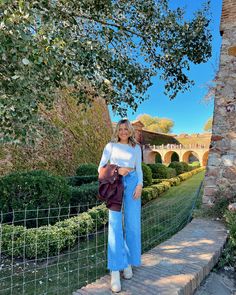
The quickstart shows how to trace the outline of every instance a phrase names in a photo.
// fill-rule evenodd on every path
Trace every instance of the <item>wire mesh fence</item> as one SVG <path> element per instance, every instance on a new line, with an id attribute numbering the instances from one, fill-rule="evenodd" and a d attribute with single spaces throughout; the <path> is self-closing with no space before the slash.
<path id="1" fill-rule="evenodd" d="M 56 294 L 60 295 L 69 294 L 106 273 L 107 231 L 108 212 L 104 205 L 99 203 L 95 203 L 76 207 L 50 208 L 44 209 L 43 215 L 40 209 L 32 210 L 16 211 L 1 214 L 0 237 L 0 295 L 13 295 L 17 294 L 30 295 Z M 190 194 L 186 191 L 180 192 L 177 198 L 164 198 L 157 199 L 143 206 L 142 211 L 142 251 L 145 252 L 172 235 L 183 227 L 189 220 L 199 192 Z"/>

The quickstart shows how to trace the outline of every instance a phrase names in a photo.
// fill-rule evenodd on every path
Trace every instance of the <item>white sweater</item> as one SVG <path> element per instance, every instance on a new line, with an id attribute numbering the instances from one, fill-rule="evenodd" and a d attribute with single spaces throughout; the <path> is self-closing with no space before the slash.
<path id="1" fill-rule="evenodd" d="M 110 164 L 114 164 L 119 166 L 120 167 L 128 167 L 136 169 L 137 174 L 138 178 L 138 184 L 143 184 L 143 175 L 141 163 L 142 161 L 141 147 L 137 144 L 133 147 L 131 145 L 127 144 L 109 142 L 105 147 L 102 156 L 98 169 L 98 170 L 105 165 L 110 161 Z"/>

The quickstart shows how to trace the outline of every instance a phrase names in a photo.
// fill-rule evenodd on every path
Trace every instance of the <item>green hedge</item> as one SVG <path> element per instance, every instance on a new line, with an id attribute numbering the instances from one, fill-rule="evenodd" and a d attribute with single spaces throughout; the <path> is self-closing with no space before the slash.
<path id="1" fill-rule="evenodd" d="M 178 185 L 181 181 L 185 180 L 191 177 L 191 176 L 200 172 L 205 169 L 202 167 L 191 171 L 181 174 L 177 177 L 176 177 L 169 179 L 164 179 L 160 182 L 159 178 L 158 180 L 153 180 L 153 183 L 156 183 L 148 187 L 143 189 L 142 194 L 142 205 L 143 205 L 156 198 L 166 191 L 172 186 Z"/>
<path id="2" fill-rule="evenodd" d="M 69 247 L 73 247 L 78 239 L 86 235 L 92 234 L 95 230 L 99 229 L 102 225 L 106 224 L 108 219 L 108 210 L 104 204 L 102 204 L 76 216 L 65 220 L 56 222 L 54 225 L 44 226 L 37 228 L 27 228 L 23 226 L 17 226 L 6 224 L 2 224 L 0 227 L 0 234 L 1 238 L 0 243 L 0 247 L 3 254 L 21 258 L 38 258 L 56 255 Z M 182 174 L 172 179 L 164 180 L 162 182 L 143 189 L 142 198 L 142 205 L 156 198 L 169 189 L 173 185 L 177 184 L 181 181 L 186 179 L 195 174 L 205 169 L 203 168 L 199 168 L 187 173 Z"/>
<path id="3" fill-rule="evenodd" d="M 20 258 L 39 258 L 56 255 L 63 250 L 74 246 L 77 240 L 85 235 L 92 234 L 95 230 L 100 228 L 103 225 L 107 223 L 108 217 L 108 209 L 102 204 L 76 216 L 63 221 L 59 221 L 54 225 L 44 226 L 37 228 L 32 228 L 28 229 L 22 226 L 17 226 L 6 224 L 1 225 L 0 229 L 1 243 L 0 247 L 3 254 Z"/>
<path id="4" fill-rule="evenodd" d="M 62 177 L 53 175 L 46 171 L 42 170 L 33 170 L 35 171 L 23 172 L 14 172 L 0 178 L 0 211 L 8 214 L 4 214 L 4 218 L 3 222 L 12 222 L 12 214 L 8 212 L 14 211 L 14 222 L 24 220 L 26 216 L 24 210 L 27 209 L 27 225 L 32 227 L 36 226 L 34 219 L 36 215 L 36 208 L 46 210 L 39 210 L 39 226 L 47 223 L 46 217 L 48 217 L 48 212 L 47 208 L 51 207 L 51 208 L 67 206 L 70 204 L 71 192 L 66 180 Z M 53 215 L 57 216 L 59 212 L 51 210 L 50 215 L 50 219 Z"/>
<path id="5" fill-rule="evenodd" d="M 176 176 L 177 174 L 175 169 L 170 167 L 167 167 L 167 178 L 172 178 Z"/>
<path id="6" fill-rule="evenodd" d="M 153 179 L 152 185 L 153 184 L 158 184 L 164 181 L 169 183 L 171 186 L 178 186 L 176 185 L 180 184 L 181 180 L 179 177 L 172 177 L 174 178 L 166 179 Z"/>
<path id="7" fill-rule="evenodd" d="M 98 182 L 91 182 L 93 183 L 85 184 L 84 184 L 78 187 L 71 187 L 71 206 L 77 206 L 81 204 L 85 206 L 83 208 L 81 205 L 80 209 L 80 213 L 81 211 L 85 211 L 87 210 L 86 207 L 88 205 L 94 205 L 98 201 L 97 197 L 98 193 Z"/>
<path id="8" fill-rule="evenodd" d="M 142 162 L 143 179 L 143 183 L 144 187 L 150 186 L 152 183 L 152 171 L 150 167 L 146 164 Z"/>
<path id="9" fill-rule="evenodd" d="M 67 177 L 67 183 L 71 186 L 79 186 L 83 184 L 86 184 L 97 181 L 98 179 L 98 175 L 85 175 L 83 176 L 75 176 Z"/>
<path id="10" fill-rule="evenodd" d="M 79 166 L 76 170 L 76 174 L 77 176 L 94 175 L 98 175 L 98 166 L 96 164 L 90 163 L 86 163 L 88 164 L 83 164 L 79 165 Z"/>
<path id="11" fill-rule="evenodd" d="M 172 162 L 171 162 L 168 167 L 170 168 L 174 168 L 176 170 L 176 174 L 178 175 L 183 173 L 189 171 L 189 167 L 187 163 L 183 162 L 179 162 L 176 161 Z"/>
<path id="12" fill-rule="evenodd" d="M 162 164 L 158 163 L 154 164 L 148 164 L 152 171 L 152 178 L 155 179 L 165 179 L 169 178 L 177 176 L 176 175 L 176 170 L 172 168 L 169 168 Z"/>

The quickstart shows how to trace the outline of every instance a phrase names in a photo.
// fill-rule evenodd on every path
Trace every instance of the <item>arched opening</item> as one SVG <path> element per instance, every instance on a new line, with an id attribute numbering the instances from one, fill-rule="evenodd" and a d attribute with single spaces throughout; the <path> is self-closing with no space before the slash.
<path id="1" fill-rule="evenodd" d="M 207 166 L 208 157 L 209 151 L 207 151 L 203 154 L 202 161 L 202 166 Z"/>
<path id="2" fill-rule="evenodd" d="M 179 162 L 179 155 L 175 152 L 174 151 L 171 157 L 171 162 L 175 162 L 173 161 L 178 162 Z"/>
<path id="3" fill-rule="evenodd" d="M 162 161 L 161 154 L 157 152 L 155 156 L 155 163 L 162 163 Z"/>
<path id="4" fill-rule="evenodd" d="M 193 151 L 189 151 L 185 153 L 184 153 L 182 157 L 182 161 L 190 164 L 194 162 L 198 162 L 200 163 L 199 157 L 197 153 Z"/>
<path id="5" fill-rule="evenodd" d="M 195 152 L 191 152 L 189 156 L 189 163 L 192 164 L 194 162 L 199 162 L 200 165 L 200 160 L 198 154 Z"/>
<path id="6" fill-rule="evenodd" d="M 170 151 L 166 153 L 164 157 L 164 163 L 167 164 L 168 164 L 174 161 L 179 161 L 179 156 L 176 152 Z"/>

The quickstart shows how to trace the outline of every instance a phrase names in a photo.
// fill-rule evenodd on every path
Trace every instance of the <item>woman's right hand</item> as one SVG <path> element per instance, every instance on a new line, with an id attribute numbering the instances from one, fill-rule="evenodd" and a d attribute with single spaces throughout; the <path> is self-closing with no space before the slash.
<path id="1" fill-rule="evenodd" d="M 120 175 L 124 176 L 127 175 L 129 173 L 129 169 L 125 168 L 122 168 L 122 167 L 118 169 L 119 176 Z"/>

